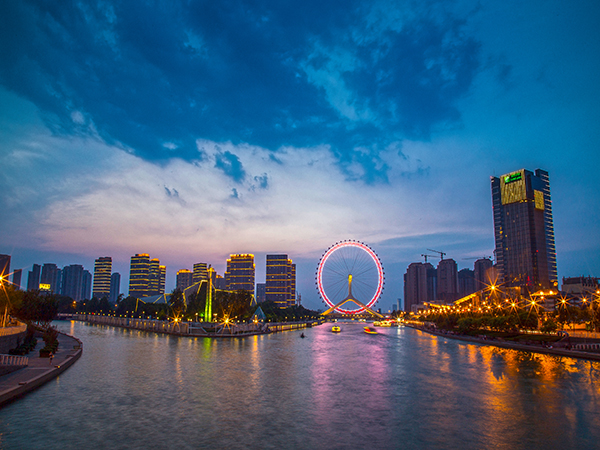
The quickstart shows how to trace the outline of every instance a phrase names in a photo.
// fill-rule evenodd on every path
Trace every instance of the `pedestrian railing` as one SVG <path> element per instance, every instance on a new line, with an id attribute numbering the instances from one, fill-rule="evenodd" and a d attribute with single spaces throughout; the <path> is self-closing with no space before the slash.
<path id="1" fill-rule="evenodd" d="M 28 366 L 28 357 L 24 356 L 10 355 L 0 355 L 0 366 L 19 366 L 23 367 Z"/>

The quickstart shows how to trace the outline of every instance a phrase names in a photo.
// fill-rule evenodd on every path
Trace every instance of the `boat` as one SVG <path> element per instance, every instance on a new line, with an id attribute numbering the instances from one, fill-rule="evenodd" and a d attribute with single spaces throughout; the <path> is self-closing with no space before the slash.
<path id="1" fill-rule="evenodd" d="M 368 327 L 364 327 L 364 332 L 368 334 L 377 334 L 377 332 L 374 328 Z"/>
<path id="2" fill-rule="evenodd" d="M 340 327 L 336 325 L 337 326 L 333 326 L 331 330 L 332 332 L 337 333 L 341 332 L 341 328 Z"/>

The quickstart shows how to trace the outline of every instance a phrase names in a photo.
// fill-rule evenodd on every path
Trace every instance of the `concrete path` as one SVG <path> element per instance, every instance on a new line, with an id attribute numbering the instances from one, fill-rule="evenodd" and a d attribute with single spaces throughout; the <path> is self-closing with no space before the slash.
<path id="1" fill-rule="evenodd" d="M 39 350 L 44 347 L 44 343 L 42 339 L 38 337 L 38 343 L 35 350 L 26 355 L 29 359 L 29 365 L 26 367 L 5 375 L 0 376 L 0 407 L 9 402 L 33 390 L 54 378 L 71 366 L 76 360 L 80 358 L 82 352 L 81 343 L 79 340 L 71 336 L 59 333 L 58 337 L 59 345 L 58 349 L 52 361 L 48 358 L 39 358 Z"/>

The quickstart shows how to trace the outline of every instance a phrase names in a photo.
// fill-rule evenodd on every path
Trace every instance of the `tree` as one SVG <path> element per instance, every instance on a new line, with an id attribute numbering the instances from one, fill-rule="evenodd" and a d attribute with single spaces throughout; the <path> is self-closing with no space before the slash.
<path id="1" fill-rule="evenodd" d="M 172 292 L 168 300 L 168 304 L 172 311 L 173 317 L 181 319 L 186 308 L 182 290 L 177 288 L 175 288 Z"/>

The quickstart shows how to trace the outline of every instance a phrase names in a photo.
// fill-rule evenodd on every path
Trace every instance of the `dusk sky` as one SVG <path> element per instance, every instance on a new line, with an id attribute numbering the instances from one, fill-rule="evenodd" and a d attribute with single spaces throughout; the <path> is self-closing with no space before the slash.
<path id="1" fill-rule="evenodd" d="M 427 248 L 443 251 L 462 268 L 473 268 L 474 258 L 492 254 L 494 247 L 490 178 L 523 168 L 547 170 L 550 174 L 559 276 L 600 276 L 600 190 L 597 179 L 600 163 L 600 4 L 597 0 L 565 1 L 273 1 L 162 2 L 114 1 L 1 1 L 0 5 L 0 253 L 12 254 L 11 268 L 24 268 L 23 285 L 33 263 L 82 264 L 93 273 L 94 258 L 110 255 L 122 278 L 121 291 L 127 293 L 130 255 L 147 252 L 167 266 L 167 291 L 174 288 L 176 271 L 201 261 L 211 263 L 222 275 L 229 253 L 255 253 L 258 282 L 264 282 L 265 253 L 287 253 L 298 265 L 298 289 L 307 308 L 323 308 L 314 285 L 314 273 L 321 254 L 337 240 L 356 239 L 368 243 L 379 255 L 386 270 L 386 288 L 378 306 L 386 311 L 403 293 L 402 278 L 410 262 L 422 261 Z"/>

